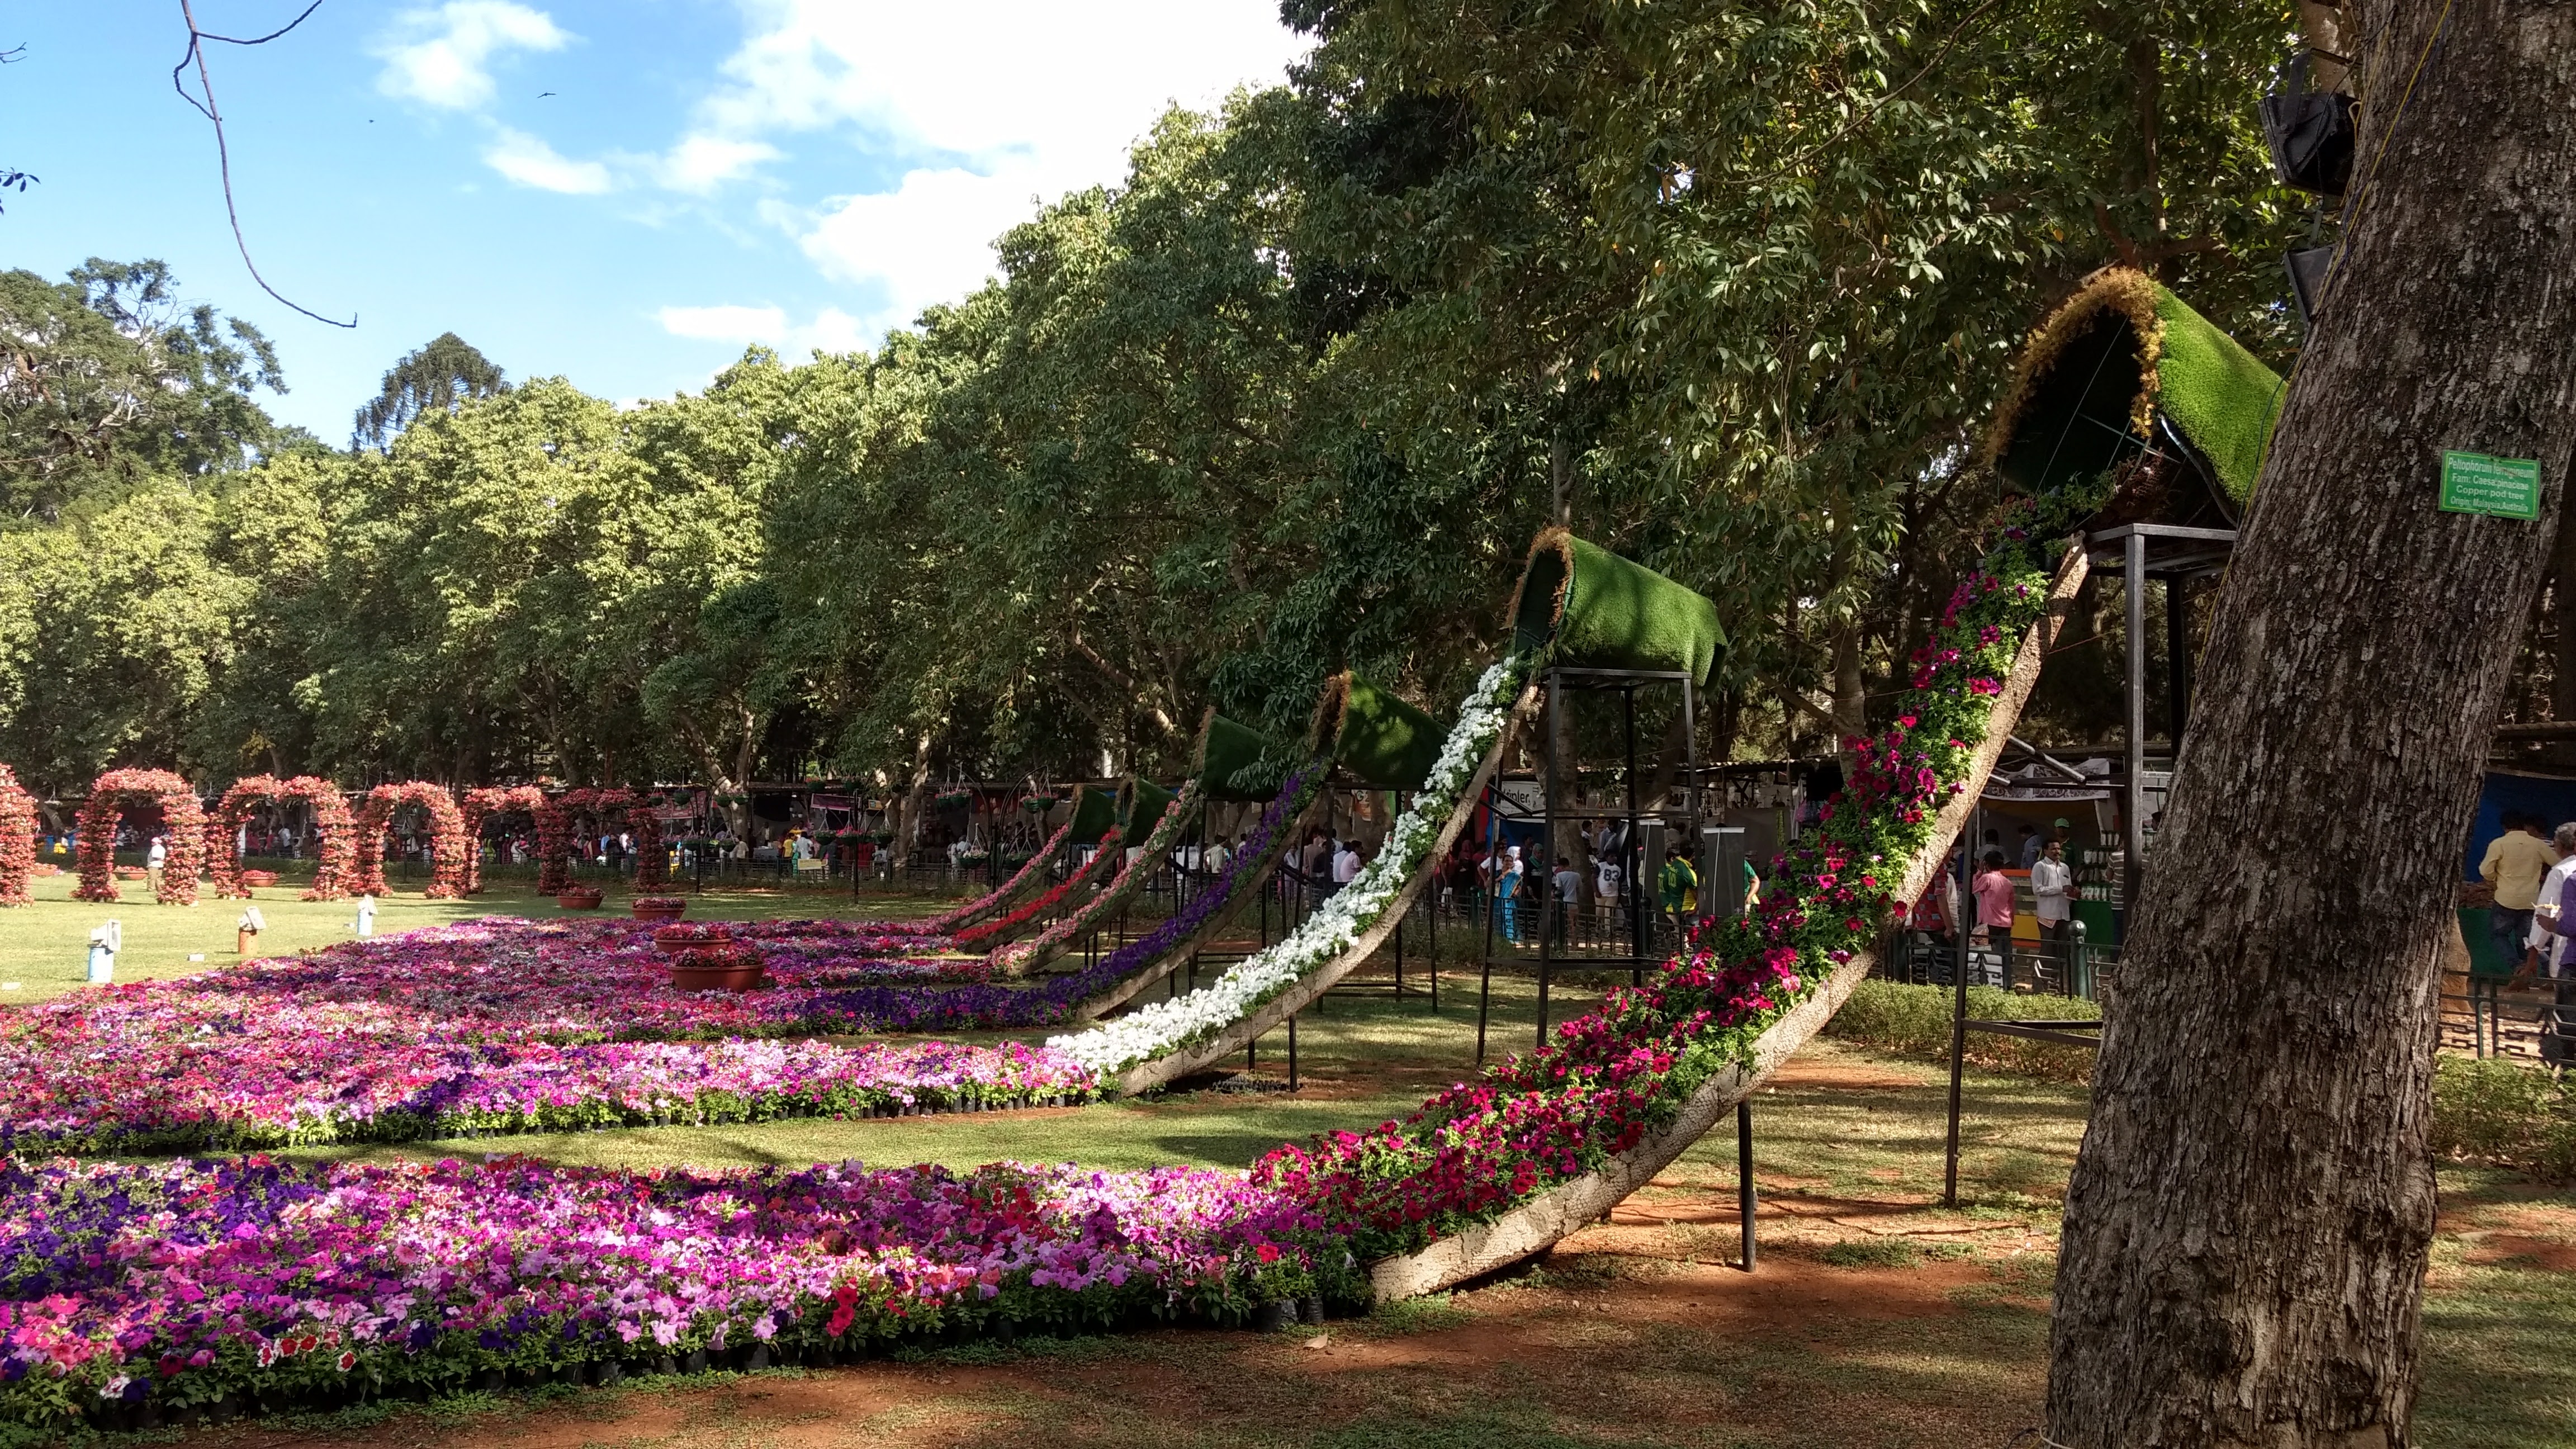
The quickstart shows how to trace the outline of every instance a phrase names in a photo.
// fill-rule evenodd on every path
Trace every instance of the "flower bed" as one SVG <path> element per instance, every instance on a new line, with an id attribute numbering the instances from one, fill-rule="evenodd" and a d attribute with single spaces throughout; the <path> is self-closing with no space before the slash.
<path id="1" fill-rule="evenodd" d="M 54 1019 L 35 1029 L 15 1025 L 0 1045 L 0 1144 L 18 1151 L 159 1152 L 346 1141 L 400 1141 L 480 1133 L 548 1131 L 1065 1104 L 1097 1095 L 1093 1077 L 1054 1053 L 1017 1044 L 988 1048 L 941 1043 L 857 1045 L 734 1039 L 716 1042 L 471 1042 L 392 1009 L 353 1003 L 248 1003 L 227 1008 Z M 670 993 L 683 1001 L 755 1003 L 768 995 Z"/>
<path id="2" fill-rule="evenodd" d="M 764 922 L 760 938 L 732 943 L 762 965 L 774 984 L 757 993 L 677 991 L 650 929 L 619 921 L 515 922 L 485 920 L 69 997 L 0 1015 L 0 1141 L 86 1150 L 149 1150 L 553 1127 L 1089 1099 L 1094 1079 L 1050 1053 L 1023 1048 L 812 1046 L 780 1057 L 768 1038 L 874 1030 L 886 1019 L 962 1028 L 1018 1018 L 1063 1020 L 1063 1000 L 973 984 L 985 965 L 977 959 L 891 959 L 865 953 L 913 942 L 846 935 L 799 940 Z M 541 1118 L 502 1106 L 543 1085 Z M 677 1037 L 664 1051 L 637 1046 Z"/>
<path id="3" fill-rule="evenodd" d="M 10 1301 L 0 1323 L 0 1415 L 24 1424 L 130 1426 L 147 1404 L 164 1413 L 252 1399 L 279 1405 L 599 1374 L 837 1360 L 954 1331 L 1010 1328 L 1054 1332 L 1159 1320 L 1242 1321 L 1258 1302 L 1354 1287 L 1344 1252 L 1296 1205 L 1227 1173 L 1185 1168 L 1118 1174 L 1001 1163 L 960 1175 L 943 1168 L 629 1172 L 561 1168 L 524 1159 L 383 1166 L 290 1164 L 251 1159 L 138 1166 L 9 1162 L 0 1176 L 0 1280 Z"/>
<path id="4" fill-rule="evenodd" d="M 1893 866 L 1924 849 L 1940 802 L 1954 792 L 2023 635 L 2045 604 L 2040 553 L 2014 529 L 1985 572 L 1961 583 L 1918 665 L 1894 726 L 1876 740 L 1850 740 L 1857 762 L 1846 792 L 1825 805 L 1819 837 L 1780 856 L 1752 919 L 1720 923 L 1642 988 L 1613 990 L 1601 1010 L 1562 1024 L 1546 1047 L 1441 1093 L 1403 1121 L 1281 1148 L 1255 1164 L 1253 1179 L 1310 1205 L 1348 1232 L 1362 1257 L 1409 1251 L 1495 1217 L 1552 1186 L 1599 1167 L 1664 1122 L 1716 1071 L 1750 1061 L 1754 1041 L 1840 964 L 1868 946 L 1886 920 Z M 1097 1067 L 1098 1054 L 1072 1053 Z"/>

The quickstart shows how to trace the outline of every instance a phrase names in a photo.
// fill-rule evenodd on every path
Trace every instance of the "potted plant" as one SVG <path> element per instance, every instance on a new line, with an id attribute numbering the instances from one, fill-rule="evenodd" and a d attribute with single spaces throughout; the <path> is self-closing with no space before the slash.
<path id="1" fill-rule="evenodd" d="M 679 952 L 671 968 L 670 981 L 675 989 L 686 991 L 721 990 L 739 992 L 751 990 L 762 984 L 763 962 L 758 953 L 746 946 L 729 941 L 721 943 L 693 946 Z"/>
<path id="2" fill-rule="evenodd" d="M 560 907 L 567 910 L 592 910 L 600 907 L 604 898 L 603 892 L 597 888 L 578 885 L 571 885 L 559 892 L 556 898 Z"/>
<path id="3" fill-rule="evenodd" d="M 652 933 L 656 949 L 668 953 L 674 953 L 700 946 L 729 944 L 732 940 L 728 926 L 710 923 L 689 923 L 665 926 Z"/>
<path id="4" fill-rule="evenodd" d="M 676 921 L 684 914 L 687 906 L 686 898 L 678 896 L 638 896 L 630 903 L 634 920 L 650 922 Z"/>
<path id="5" fill-rule="evenodd" d="M 238 878 L 243 886 L 249 888 L 270 888 L 276 886 L 280 878 L 276 872 L 257 869 L 241 871 Z"/>

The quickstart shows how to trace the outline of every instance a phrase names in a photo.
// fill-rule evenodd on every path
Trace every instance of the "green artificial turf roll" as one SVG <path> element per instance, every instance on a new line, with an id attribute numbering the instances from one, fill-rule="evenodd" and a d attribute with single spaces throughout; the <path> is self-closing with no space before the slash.
<path id="1" fill-rule="evenodd" d="M 2142 442 L 2153 440 L 2159 413 L 2206 459 L 2228 501 L 2240 509 L 2251 497 L 2286 390 L 2279 376 L 2163 286 L 2135 269 L 2114 267 L 2095 274 L 2030 337 L 1986 442 L 1985 453 L 2005 477 L 2035 497 L 2086 488 Z"/>
<path id="2" fill-rule="evenodd" d="M 1196 749 L 1197 775 L 1205 798 L 1233 801 L 1268 801 L 1275 797 L 1283 784 L 1294 752 L 1261 731 L 1223 716 L 1210 706 L 1203 718 Z"/>
<path id="3" fill-rule="evenodd" d="M 1090 844 L 1098 841 L 1118 822 L 1118 798 L 1115 790 L 1085 784 L 1076 787 L 1071 816 L 1071 832 L 1067 838 L 1073 844 Z"/>
<path id="4" fill-rule="evenodd" d="M 2208 458 L 2231 499 L 2242 507 L 2252 496 L 2287 389 L 2278 375 L 2160 284 L 2156 311 L 2163 325 L 2157 404 Z"/>
<path id="5" fill-rule="evenodd" d="M 1682 672 L 1702 687 L 1709 683 L 1727 644 L 1714 603 L 1704 596 L 1648 568 L 1579 539 L 1562 528 L 1548 528 L 1537 537 L 1510 607 L 1514 652 L 1530 658 L 1533 667 L 1556 666 Z"/>
<path id="6" fill-rule="evenodd" d="M 1421 788 L 1438 758 L 1447 732 L 1426 712 L 1347 671 L 1328 681 L 1317 709 L 1310 746 L 1315 757 L 1331 759 L 1351 776 L 1372 788 L 1409 791 Z"/>
<path id="7" fill-rule="evenodd" d="M 1117 800 L 1117 811 L 1122 840 L 1131 844 L 1142 843 L 1152 832 L 1175 796 L 1150 780 L 1139 777 L 1131 777 L 1120 785 Z"/>

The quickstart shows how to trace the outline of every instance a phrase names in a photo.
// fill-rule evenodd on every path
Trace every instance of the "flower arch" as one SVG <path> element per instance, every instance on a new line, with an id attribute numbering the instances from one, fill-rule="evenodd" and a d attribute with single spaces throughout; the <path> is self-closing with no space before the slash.
<path id="1" fill-rule="evenodd" d="M 31 904 L 28 882 L 33 865 L 36 818 L 35 803 L 6 764 L 0 764 L 0 907 Z"/>
<path id="2" fill-rule="evenodd" d="M 97 777 L 78 815 L 80 880 L 73 894 L 77 899 L 112 902 L 121 898 L 113 876 L 114 830 L 125 809 L 136 802 L 157 803 L 163 810 L 167 840 L 165 866 L 157 898 L 163 904 L 194 904 L 205 850 L 205 814 L 193 787 L 175 772 L 149 769 L 111 770 Z"/>
<path id="3" fill-rule="evenodd" d="M 384 866 L 388 831 L 394 812 L 405 803 L 422 805 L 429 813 L 432 838 L 432 877 L 423 895 L 430 899 L 455 899 L 467 894 L 466 859 L 469 853 L 465 819 L 450 791 L 433 782 L 413 781 L 380 785 L 369 791 L 358 813 L 353 889 L 362 894 L 382 894 L 386 889 Z"/>
<path id="4" fill-rule="evenodd" d="M 570 838 L 570 820 L 540 788 L 532 785 L 472 788 L 467 791 L 460 807 L 460 827 L 466 846 L 461 886 L 464 895 L 478 894 L 482 891 L 480 839 L 482 825 L 489 814 L 524 811 L 532 816 L 536 829 L 539 866 L 538 894 L 552 894 L 561 891 L 569 880 L 566 862 Z"/>
<path id="5" fill-rule="evenodd" d="M 635 886 L 640 891 L 659 889 L 667 884 L 667 853 L 663 847 L 659 818 L 651 799 L 624 788 L 581 788 L 566 792 L 558 803 L 567 818 L 590 811 L 605 818 L 622 809 L 634 834 L 637 860 Z"/>
<path id="6" fill-rule="evenodd" d="M 350 895 L 349 878 L 355 850 L 351 815 L 339 786 L 327 779 L 308 775 L 283 780 L 264 774 L 239 779 L 223 796 L 207 829 L 207 849 L 216 897 L 246 897 L 249 893 L 240 883 L 241 864 L 235 838 L 250 812 L 261 805 L 295 799 L 306 800 L 312 812 L 317 859 L 314 881 L 300 899 L 322 901 L 345 899 Z"/>

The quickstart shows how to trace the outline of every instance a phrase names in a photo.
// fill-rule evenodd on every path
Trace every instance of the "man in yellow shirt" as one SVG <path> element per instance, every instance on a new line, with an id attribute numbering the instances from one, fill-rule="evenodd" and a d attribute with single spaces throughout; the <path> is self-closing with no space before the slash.
<path id="1" fill-rule="evenodd" d="M 2539 819 L 2519 811 L 2507 811 L 2501 819 L 2506 831 L 2490 844 L 2481 862 L 2480 875 L 2494 887 L 2494 902 L 2489 914 L 2490 935 L 2506 971 L 2514 971 L 2522 965 L 2541 877 L 2561 858 L 2543 835 L 2545 826 Z"/>

